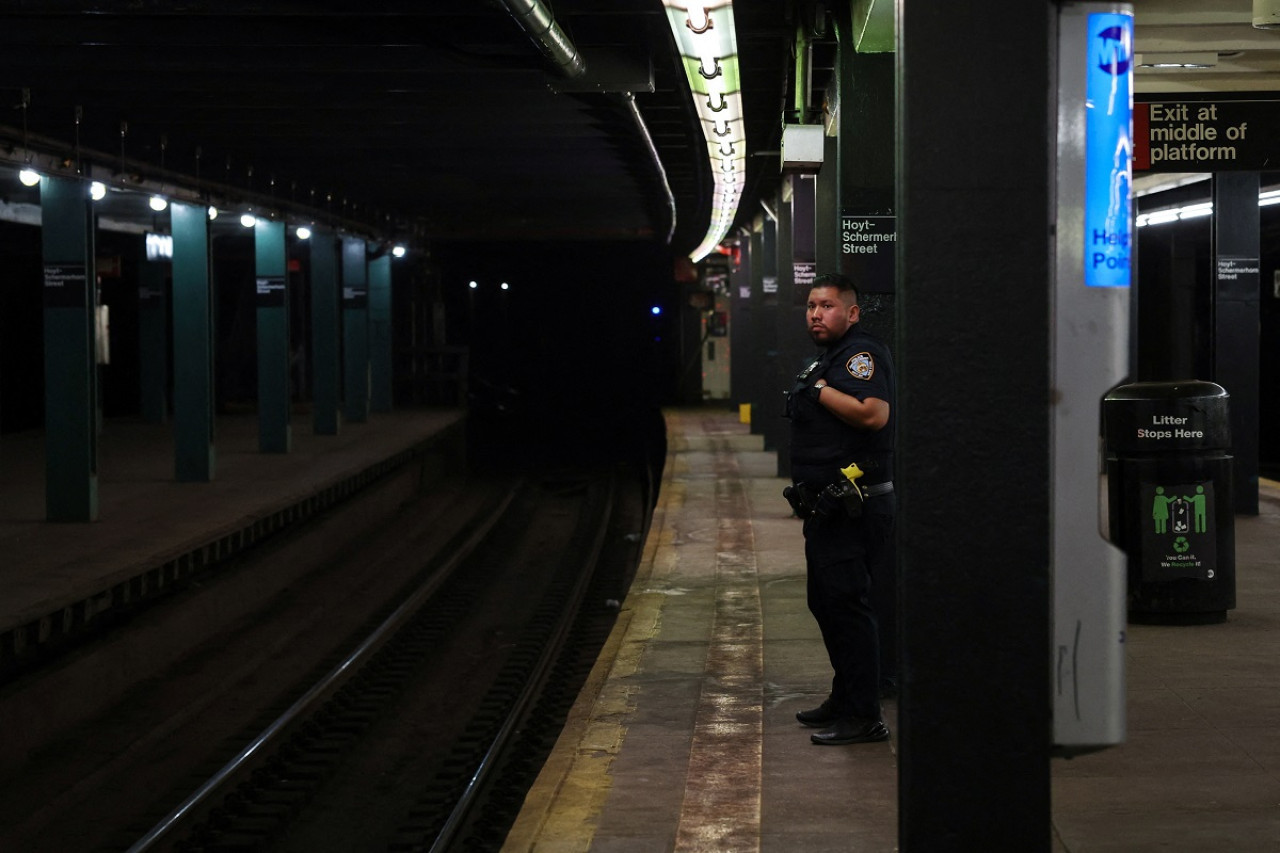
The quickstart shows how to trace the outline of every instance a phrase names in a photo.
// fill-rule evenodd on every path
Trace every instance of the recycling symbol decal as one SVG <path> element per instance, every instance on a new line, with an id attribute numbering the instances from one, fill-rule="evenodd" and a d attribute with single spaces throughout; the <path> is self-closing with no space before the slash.
<path id="1" fill-rule="evenodd" d="M 1190 549 L 1190 544 L 1186 537 L 1182 537 L 1180 536 L 1175 539 L 1173 546 L 1174 551 L 1181 555 L 1185 553 Z"/>

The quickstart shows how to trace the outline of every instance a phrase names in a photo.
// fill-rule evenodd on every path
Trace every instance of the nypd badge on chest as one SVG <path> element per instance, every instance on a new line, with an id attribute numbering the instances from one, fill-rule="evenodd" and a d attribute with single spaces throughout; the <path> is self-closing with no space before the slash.
<path id="1" fill-rule="evenodd" d="M 847 361 L 846 366 L 847 371 L 855 378 L 863 380 L 870 380 L 874 374 L 875 369 L 874 360 L 869 352 L 861 352 L 854 355 Z"/>

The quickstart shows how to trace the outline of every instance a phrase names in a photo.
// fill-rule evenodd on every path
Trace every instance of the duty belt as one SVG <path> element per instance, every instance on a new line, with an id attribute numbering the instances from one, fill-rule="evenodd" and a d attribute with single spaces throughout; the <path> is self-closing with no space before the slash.
<path id="1" fill-rule="evenodd" d="M 873 497 L 888 494 L 894 492 L 892 480 L 880 483 L 861 487 L 863 494 L 868 497 Z"/>

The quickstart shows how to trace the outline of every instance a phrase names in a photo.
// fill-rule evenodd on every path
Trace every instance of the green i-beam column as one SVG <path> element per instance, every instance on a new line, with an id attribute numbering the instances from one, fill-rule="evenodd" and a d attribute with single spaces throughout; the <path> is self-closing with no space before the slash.
<path id="1" fill-rule="evenodd" d="M 311 285 L 313 413 L 314 433 L 320 435 L 337 435 L 340 427 L 340 397 L 339 332 L 338 271 L 335 239 L 333 233 L 314 231 L 311 240 Z"/>
<path id="2" fill-rule="evenodd" d="M 256 284 L 257 292 L 257 341 L 259 449 L 263 452 L 288 453 L 291 446 L 290 417 L 290 371 L 289 314 L 284 223 L 259 219 L 255 227 Z"/>
<path id="3" fill-rule="evenodd" d="M 95 280 L 92 215 L 86 183 L 76 178 L 43 177 L 41 187 L 43 259 L 46 465 L 46 518 L 50 521 L 94 521 L 98 512 L 97 483 L 96 374 L 94 343 Z"/>
<path id="4" fill-rule="evenodd" d="M 213 480 L 215 468 L 214 430 L 213 349 L 208 211 L 204 207 L 171 202 L 170 212 L 173 246 L 172 322 L 173 326 L 175 477 L 179 482 L 207 482 Z"/>
<path id="5" fill-rule="evenodd" d="M 385 254 L 369 263 L 368 323 L 369 335 L 371 411 L 384 413 L 392 411 L 393 380 L 392 371 L 391 296 L 391 258 Z"/>
<path id="6" fill-rule="evenodd" d="M 138 318 L 140 414 L 145 422 L 159 424 L 168 420 L 168 367 L 167 302 L 164 285 L 169 264 L 161 261 L 146 261 L 141 266 L 138 285 Z"/>
<path id="7" fill-rule="evenodd" d="M 368 313 L 368 273 L 365 242 L 357 238 L 344 238 L 342 250 L 343 297 L 342 302 L 344 353 L 344 417 L 352 423 L 367 421 L 370 407 L 370 379 Z"/>

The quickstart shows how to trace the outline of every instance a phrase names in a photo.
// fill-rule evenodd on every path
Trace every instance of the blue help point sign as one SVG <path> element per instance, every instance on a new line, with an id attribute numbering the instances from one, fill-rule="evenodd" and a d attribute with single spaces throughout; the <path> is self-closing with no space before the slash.
<path id="1" fill-rule="evenodd" d="M 1086 107 L 1086 176 L 1084 222 L 1084 268 L 1086 285 L 1102 287 L 1125 287 L 1131 284 L 1131 214 L 1133 18 L 1131 14 L 1095 13 L 1088 16 Z"/>

